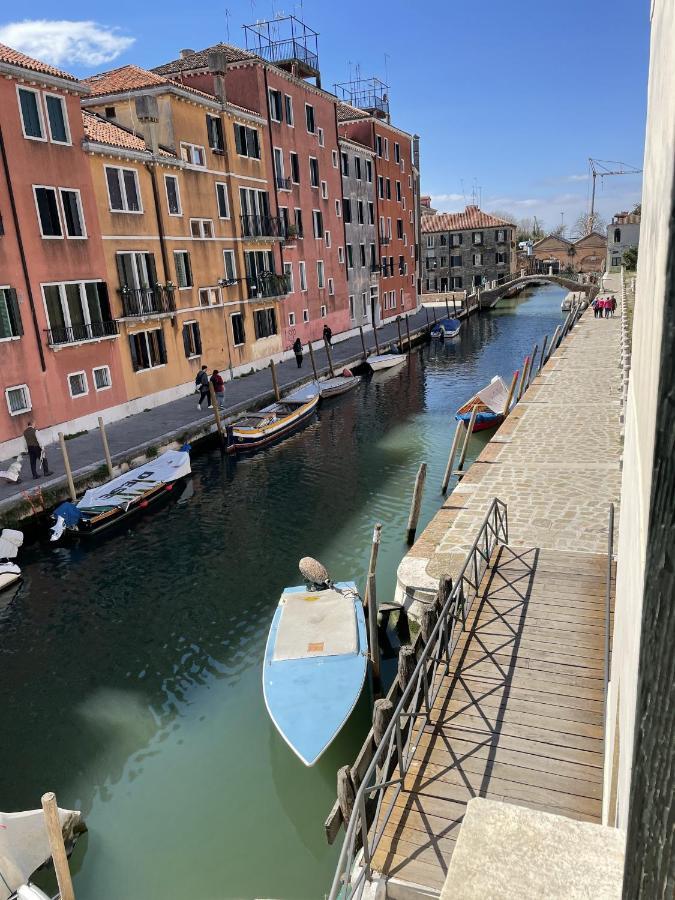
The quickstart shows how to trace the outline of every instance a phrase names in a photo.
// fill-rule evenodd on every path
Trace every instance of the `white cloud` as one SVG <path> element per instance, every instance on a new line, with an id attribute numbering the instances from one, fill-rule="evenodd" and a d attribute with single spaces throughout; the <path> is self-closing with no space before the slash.
<path id="1" fill-rule="evenodd" d="M 566 180 L 569 182 L 583 182 L 588 181 L 589 177 L 588 172 L 583 174 L 574 174 L 567 176 Z"/>
<path id="2" fill-rule="evenodd" d="M 431 197 L 432 203 L 441 203 L 456 202 L 464 199 L 464 194 L 449 193 L 444 194 L 432 194 Z"/>
<path id="3" fill-rule="evenodd" d="M 136 38 L 121 34 L 117 28 L 101 25 L 91 21 L 40 20 L 27 20 L 8 24 L 0 27 L 0 41 L 31 56 L 52 64 L 66 67 L 80 65 L 94 67 L 111 62 L 132 45 Z"/>

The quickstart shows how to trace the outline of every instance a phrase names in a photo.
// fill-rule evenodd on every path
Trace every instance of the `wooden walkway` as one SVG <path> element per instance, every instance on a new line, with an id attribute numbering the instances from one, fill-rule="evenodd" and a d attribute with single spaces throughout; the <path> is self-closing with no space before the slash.
<path id="1" fill-rule="evenodd" d="M 475 796 L 488 797 L 593 822 L 601 821 L 602 770 L 604 629 L 607 556 L 501 546 L 496 552 L 494 564 L 487 572 L 453 656 L 449 674 L 444 675 L 429 724 L 422 728 L 408 774 L 373 859 L 373 868 L 391 877 L 440 891 L 468 800 Z M 385 804 L 396 789 L 390 787 Z"/>

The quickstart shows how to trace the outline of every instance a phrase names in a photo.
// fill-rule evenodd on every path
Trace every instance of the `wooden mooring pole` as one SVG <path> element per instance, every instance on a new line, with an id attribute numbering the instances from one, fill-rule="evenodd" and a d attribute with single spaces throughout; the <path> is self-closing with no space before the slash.
<path id="1" fill-rule="evenodd" d="M 373 327 L 373 332 L 375 344 L 376 351 L 377 355 L 380 355 L 380 351 L 379 344 L 377 336 L 377 329 L 375 325 Z"/>
<path id="2" fill-rule="evenodd" d="M 450 479 L 453 473 L 453 463 L 457 448 L 462 427 L 463 422 L 457 422 L 457 424 L 453 439 L 441 488 L 443 494 L 446 493 Z"/>
<path id="3" fill-rule="evenodd" d="M 368 568 L 366 582 L 366 589 L 364 599 L 364 603 L 367 607 L 369 601 L 368 597 L 369 583 L 369 579 L 371 575 L 375 575 L 377 562 L 381 540 L 381 535 L 382 527 L 381 523 L 376 523 L 374 527 Z"/>
<path id="4" fill-rule="evenodd" d="M 337 777 L 337 798 L 344 823 L 346 829 L 350 820 L 353 810 L 355 799 L 355 791 L 350 768 L 347 764 L 338 770 Z"/>
<path id="5" fill-rule="evenodd" d="M 411 344 L 411 339 L 409 323 L 409 318 L 407 315 L 405 318 L 405 322 L 407 338 L 407 352 L 410 353 L 412 345 Z"/>
<path id="6" fill-rule="evenodd" d="M 413 647 L 409 645 L 404 645 L 399 651 L 397 667 L 397 674 L 400 691 L 403 692 L 409 683 L 416 667 L 416 660 L 415 651 Z"/>
<path id="7" fill-rule="evenodd" d="M 331 378 L 335 377 L 333 366 L 332 357 L 329 343 L 324 336 L 324 343 L 326 351 L 329 367 L 329 371 Z"/>
<path id="8" fill-rule="evenodd" d="M 68 453 L 67 451 L 65 438 L 63 432 L 59 432 L 58 435 L 60 444 L 60 448 L 62 453 L 70 498 L 73 503 L 76 499 L 76 493 Z"/>
<path id="9" fill-rule="evenodd" d="M 504 417 L 508 416 L 510 410 L 511 402 L 513 398 L 517 383 L 520 372 L 516 371 L 513 375 L 503 413 Z"/>
<path id="10" fill-rule="evenodd" d="M 362 326 L 359 326 L 359 329 L 362 347 L 363 353 L 363 359 L 366 360 L 367 356 L 367 350 L 364 333 Z"/>
<path id="11" fill-rule="evenodd" d="M 378 613 L 376 587 L 376 577 L 374 572 L 368 576 L 368 624 L 370 657 L 372 666 L 373 678 L 375 685 L 379 687 L 380 675 L 380 660 L 378 626 Z"/>
<path id="12" fill-rule="evenodd" d="M 75 896 L 63 836 L 62 828 L 58 812 L 58 808 L 54 792 L 47 792 L 42 796 L 41 801 L 50 850 L 58 883 L 60 900 L 75 900 Z"/>
<path id="13" fill-rule="evenodd" d="M 543 341 L 538 372 L 540 374 L 546 361 L 546 350 L 548 339 L 548 335 L 545 335 L 544 341 Z"/>
<path id="14" fill-rule="evenodd" d="M 428 329 L 430 326 L 429 319 L 428 310 L 426 306 L 424 306 L 424 310 L 426 319 L 426 324 Z"/>
<path id="15" fill-rule="evenodd" d="M 315 381 L 318 381 L 318 375 L 314 353 L 311 340 L 310 340 L 308 344 L 309 349 L 310 357 L 314 378 Z"/>
<path id="16" fill-rule="evenodd" d="M 407 528 L 407 541 L 408 545 L 412 545 L 414 541 L 420 514 L 422 497 L 426 476 L 427 467 L 426 463 L 422 463 L 419 468 L 416 478 L 408 521 Z"/>
<path id="17" fill-rule="evenodd" d="M 225 435 L 220 415 L 220 411 L 213 383 L 209 380 L 209 394 L 210 400 L 214 413 L 215 422 L 221 445 L 225 443 Z"/>
<path id="18" fill-rule="evenodd" d="M 525 357 L 524 363 L 521 377 L 518 389 L 517 396 L 517 401 L 519 401 L 522 395 L 529 365 L 529 357 Z"/>
<path id="19" fill-rule="evenodd" d="M 472 411 L 470 421 L 467 429 L 458 464 L 457 474 L 461 477 L 471 435 L 473 431 L 477 414 L 477 408 L 475 405 Z"/>
<path id="20" fill-rule="evenodd" d="M 527 386 L 529 387 L 531 383 L 534 374 L 535 364 L 536 359 L 538 351 L 538 344 L 535 344 L 533 350 L 531 358 L 530 369 L 529 369 Z"/>
<path id="21" fill-rule="evenodd" d="M 398 343 L 399 353 L 403 352 L 402 340 L 401 323 L 400 315 L 396 320 L 398 335 Z"/>
<path id="22" fill-rule="evenodd" d="M 446 314 L 448 318 L 450 318 L 449 305 L 448 301 L 447 296 L 445 298 Z"/>
<path id="23" fill-rule="evenodd" d="M 113 478 L 113 467 L 104 423 L 102 417 L 98 416 L 98 424 L 101 435 L 102 442 L 106 464 L 110 477 Z"/>
<path id="24" fill-rule="evenodd" d="M 273 388 L 275 399 L 278 402 L 281 398 L 277 377 L 276 368 L 275 364 L 273 359 L 270 359 L 270 367 L 272 379 Z M 215 409 L 215 403 L 214 406 Z"/>

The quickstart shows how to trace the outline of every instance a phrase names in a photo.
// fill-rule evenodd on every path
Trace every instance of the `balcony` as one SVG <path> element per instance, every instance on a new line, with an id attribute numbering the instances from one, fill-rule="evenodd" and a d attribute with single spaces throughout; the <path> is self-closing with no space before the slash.
<path id="1" fill-rule="evenodd" d="M 263 215 L 247 215 L 241 215 L 242 232 L 244 237 L 249 238 L 260 238 L 269 239 L 276 238 L 283 239 L 286 237 L 285 228 L 281 218 Z"/>
<path id="2" fill-rule="evenodd" d="M 65 327 L 58 327 L 47 329 L 48 342 L 49 346 L 57 346 L 116 337 L 119 332 L 117 320 L 108 320 Z"/>
<path id="3" fill-rule="evenodd" d="M 390 244 L 391 242 L 391 238 L 383 235 L 384 236 L 380 236 L 379 241 L 380 245 L 384 245 L 385 246 Z"/>
<path id="4" fill-rule="evenodd" d="M 281 275 L 269 272 L 270 273 L 262 273 L 255 278 L 249 277 L 246 280 L 249 299 L 260 299 L 276 297 L 282 297 L 289 293 L 290 289 L 289 278 L 285 275 Z"/>
<path id="5" fill-rule="evenodd" d="M 134 318 L 174 313 L 176 309 L 174 297 L 174 288 L 158 284 L 150 288 L 135 288 L 123 287 L 118 290 L 121 297 L 124 317 Z"/>
<path id="6" fill-rule="evenodd" d="M 292 182 L 290 177 L 285 177 L 278 174 L 274 177 L 276 177 L 276 185 L 278 189 L 283 190 L 291 190 Z"/>

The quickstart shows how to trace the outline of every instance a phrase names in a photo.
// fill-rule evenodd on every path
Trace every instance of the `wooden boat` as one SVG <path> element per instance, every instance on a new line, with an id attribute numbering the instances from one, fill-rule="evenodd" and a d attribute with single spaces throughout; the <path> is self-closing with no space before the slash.
<path id="1" fill-rule="evenodd" d="M 303 586 L 286 588 L 282 594 L 272 622 L 266 646 L 263 670 L 263 692 L 268 711 L 281 736 L 305 765 L 311 766 L 318 760 L 344 726 L 361 694 L 367 668 L 367 633 L 362 603 L 354 583 L 340 583 L 321 590 L 309 591 Z"/>
<path id="2" fill-rule="evenodd" d="M 18 549 L 23 543 L 23 533 L 13 529 L 3 529 L 0 533 L 0 592 L 18 584 L 22 576 L 20 567 L 12 561 L 18 554 Z"/>
<path id="3" fill-rule="evenodd" d="M 473 408 L 478 409 L 474 425 L 474 432 L 495 427 L 503 422 L 506 403 L 508 398 L 508 387 L 500 376 L 495 376 L 488 386 L 479 391 L 457 411 L 455 418 L 468 424 L 471 418 Z"/>
<path id="4" fill-rule="evenodd" d="M 269 445 L 301 428 L 313 416 L 319 401 L 319 389 L 316 383 L 311 383 L 257 412 L 248 413 L 227 427 L 227 453 L 242 453 L 253 452 Z"/>
<path id="5" fill-rule="evenodd" d="M 443 340 L 446 338 L 452 338 L 458 335 L 461 327 L 461 323 L 459 320 L 450 318 L 444 318 L 434 325 L 430 333 L 431 338 Z"/>
<path id="6" fill-rule="evenodd" d="M 94 536 L 143 512 L 152 504 L 171 496 L 175 485 L 191 473 L 189 450 L 190 446 L 186 444 L 180 451 L 170 450 L 147 462 L 118 476 L 98 487 L 87 490 L 83 497 L 75 503 L 67 502 L 60 504 L 53 513 L 55 523 L 52 527 L 50 541 L 57 541 L 66 531 L 80 536 Z"/>
<path id="7" fill-rule="evenodd" d="M 381 354 L 375 354 L 367 357 L 366 361 L 370 367 L 372 371 L 379 371 L 397 366 L 403 364 L 407 358 L 406 354 L 390 353 L 385 353 Z"/>
<path id="8" fill-rule="evenodd" d="M 321 380 L 318 384 L 321 399 L 328 399 L 342 394 L 356 387 L 360 381 L 360 378 L 356 376 L 335 376 L 337 377 Z"/>

